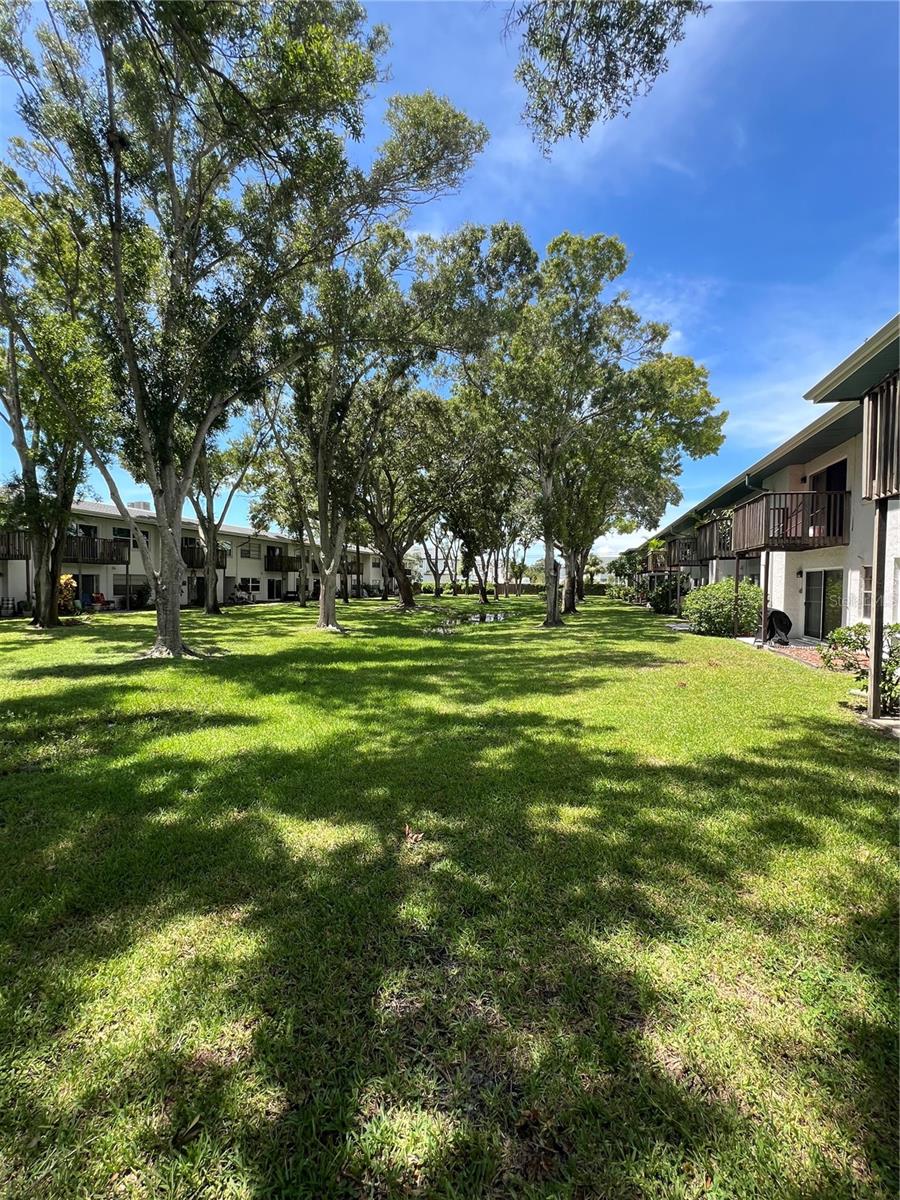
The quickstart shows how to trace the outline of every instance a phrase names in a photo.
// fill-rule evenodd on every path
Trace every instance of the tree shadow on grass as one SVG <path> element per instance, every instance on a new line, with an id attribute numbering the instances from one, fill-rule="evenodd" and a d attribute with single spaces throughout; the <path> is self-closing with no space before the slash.
<path id="1" fill-rule="evenodd" d="M 469 707 L 504 704 L 521 697 L 566 696 L 579 687 L 598 688 L 623 671 L 660 670 L 684 665 L 677 655 L 678 636 L 655 625 L 640 635 L 644 644 L 634 645 L 635 630 L 625 637 L 607 613 L 601 613 L 562 642 L 517 615 L 508 625 L 476 626 L 443 639 L 427 632 L 428 614 L 418 614 L 406 624 L 385 618 L 385 613 L 356 614 L 353 637 L 345 639 L 315 632 L 308 621 L 307 636 L 297 637 L 290 613 L 265 613 L 263 633 L 276 640 L 284 634 L 284 649 L 242 650 L 242 637 L 250 647 L 260 642 L 259 613 L 240 614 L 240 630 L 221 640 L 231 651 L 222 657 L 185 662 L 178 666 L 214 690 L 219 684 L 238 685 L 250 696 L 292 696 L 305 703 L 313 698 L 330 712 L 354 714 L 365 705 L 397 706 L 425 696 Z M 105 656 L 92 663 L 41 664 L 20 669 L 12 675 L 17 681 L 66 680 L 109 682 L 145 671 L 147 662 L 117 661 Z M 165 660 L 149 664 L 151 670 L 167 672 L 173 665 Z M 388 714 L 387 733 L 395 714 Z"/>
<path id="2" fill-rule="evenodd" d="M 9 1196 L 113 1193 L 109 1162 L 151 1194 L 217 1195 L 238 1184 L 250 1196 L 686 1196 L 704 1193 L 708 1177 L 722 1195 L 829 1197 L 894 1194 L 891 984 L 883 914 L 871 904 L 889 888 L 893 779 L 887 748 L 840 721 L 798 720 L 743 752 L 663 765 L 603 744 L 601 727 L 530 711 L 445 713 L 427 705 L 379 706 L 379 690 L 399 685 L 401 668 L 366 648 L 362 675 L 322 671 L 285 682 L 284 673 L 311 661 L 303 646 L 282 656 L 249 656 L 244 695 L 298 688 L 338 711 L 344 722 L 300 749 L 248 744 L 211 758 L 197 753 L 179 717 L 162 730 L 126 721 L 114 747 L 73 714 L 113 703 L 113 682 L 65 691 L 75 734 L 97 749 L 40 775 L 0 779 L 6 839 L 0 870 L 10 883 L 3 909 L 11 979 L 2 1042 L 16 1046 L 15 1087 L 3 1118 Z M 653 954 L 720 952 L 718 938 L 777 939 L 776 981 L 807 948 L 824 910 L 835 932 L 818 951 L 826 965 L 795 1003 L 811 1005 L 810 988 L 842 993 L 861 973 L 883 1000 L 860 1018 L 857 1002 L 816 1014 L 823 1051 L 785 1044 L 746 997 L 741 1010 L 763 1079 L 806 1096 L 812 1120 L 841 1124 L 807 1144 L 803 1132 L 777 1127 L 780 1108 L 710 1056 L 687 1054 L 676 1033 L 690 1001 L 676 977 L 651 968 Z M 866 853 L 833 867 L 847 906 L 782 904 L 757 888 L 789 858 L 801 864 L 833 837 Z M 500 654 L 486 665 L 444 647 L 402 670 L 403 687 L 416 691 L 439 666 L 460 670 L 438 686 L 443 696 L 511 695 L 534 679 Z M 248 720 L 242 713 L 210 715 L 209 736 Z M 841 783 L 832 769 L 852 754 L 855 774 Z M 139 750 L 163 732 L 166 746 L 149 757 Z M 224 668 L 209 661 L 202 672 L 213 688 Z"/>

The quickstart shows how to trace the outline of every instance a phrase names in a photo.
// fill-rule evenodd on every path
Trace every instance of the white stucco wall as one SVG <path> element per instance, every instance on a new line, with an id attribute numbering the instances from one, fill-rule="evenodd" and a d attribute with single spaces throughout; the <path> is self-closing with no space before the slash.
<path id="1" fill-rule="evenodd" d="M 264 603 L 268 598 L 268 580 L 281 580 L 282 592 L 296 591 L 298 587 L 298 572 L 266 571 L 266 547 L 277 548 L 287 554 L 296 555 L 298 548 L 296 544 L 263 535 L 249 539 L 244 535 L 223 531 L 220 536 L 222 541 L 230 545 L 224 570 L 225 588 L 219 599 L 229 598 L 238 579 L 245 578 L 258 580 L 259 588 L 253 598 Z M 121 602 L 115 595 L 115 581 L 125 582 L 125 564 L 78 563 L 65 561 L 63 565 L 63 573 L 91 575 L 97 579 L 94 590 L 102 593 L 119 607 Z M 18 603 L 26 600 L 29 592 L 25 561 L 0 561 L 0 599 L 10 599 Z M 90 513 L 73 513 L 73 522 L 96 527 L 96 537 L 111 540 L 113 528 L 125 525 L 121 517 Z M 382 580 L 380 556 L 367 549 L 361 549 L 360 555 L 363 583 L 380 587 Z M 149 544 L 154 561 L 158 563 L 159 539 L 152 517 L 142 518 L 134 514 L 141 528 L 149 532 Z M 138 549 L 132 547 L 130 569 L 132 584 L 136 576 L 144 578 L 144 570 Z M 259 558 L 241 556 L 241 548 L 248 545 L 258 550 Z M 184 525 L 184 536 L 200 538 L 195 526 Z M 182 586 L 181 604 L 188 604 L 188 580 Z M 353 547 L 349 557 L 350 564 L 355 566 L 356 555 Z M 202 578 L 203 570 L 195 570 L 188 575 Z M 309 583 L 310 591 L 315 576 L 310 572 Z M 224 571 L 219 568 L 220 591 Z"/>

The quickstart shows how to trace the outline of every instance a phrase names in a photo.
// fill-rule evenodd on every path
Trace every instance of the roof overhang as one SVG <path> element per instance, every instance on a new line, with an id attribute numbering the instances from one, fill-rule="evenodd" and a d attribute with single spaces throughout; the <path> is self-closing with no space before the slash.
<path id="1" fill-rule="evenodd" d="M 900 364 L 900 314 L 893 317 L 880 329 L 808 391 L 803 398 L 816 403 L 828 403 L 861 398 L 873 387 Z"/>

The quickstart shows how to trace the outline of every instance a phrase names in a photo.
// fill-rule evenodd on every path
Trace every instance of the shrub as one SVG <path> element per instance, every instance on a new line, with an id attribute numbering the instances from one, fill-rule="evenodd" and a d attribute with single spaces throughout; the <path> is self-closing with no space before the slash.
<path id="1" fill-rule="evenodd" d="M 432 581 L 422 581 L 420 588 L 421 593 L 425 595 L 432 595 L 434 592 L 434 585 Z"/>
<path id="2" fill-rule="evenodd" d="M 900 712 L 900 624 L 891 624 L 884 629 L 884 651 L 882 664 L 881 687 L 882 707 L 885 713 L 896 715 Z"/>
<path id="3" fill-rule="evenodd" d="M 649 605 L 654 612 L 661 614 L 672 614 L 676 613 L 678 589 L 677 580 L 671 579 L 657 586 L 648 596 Z M 682 576 L 681 585 L 681 591 L 682 599 L 690 589 L 690 577 Z"/>
<path id="4" fill-rule="evenodd" d="M 825 666 L 832 670 L 858 671 L 862 666 L 861 658 L 868 656 L 869 634 L 869 627 L 861 622 L 854 625 L 841 627 L 832 631 L 826 636 L 825 643 L 819 647 L 819 652 Z"/>
<path id="5" fill-rule="evenodd" d="M 825 644 L 818 649 L 827 669 L 852 671 L 861 685 L 866 688 L 868 684 L 868 664 L 870 629 L 865 623 L 861 622 L 851 626 L 840 627 L 827 635 Z M 900 623 L 885 626 L 884 633 L 881 678 L 881 697 L 883 711 L 888 714 L 900 713 Z"/>
<path id="6" fill-rule="evenodd" d="M 58 587 L 58 611 L 61 613 L 72 613 L 74 610 L 74 602 L 76 597 L 77 587 L 74 577 L 70 574 L 60 576 Z"/>
<path id="7" fill-rule="evenodd" d="M 693 589 L 683 599 L 682 614 L 689 621 L 692 632 L 706 635 L 726 637 L 735 635 L 735 589 L 731 579 Z M 741 581 L 737 593 L 737 636 L 748 636 L 757 632 L 761 615 L 763 596 L 761 588 L 747 581 Z"/>
<path id="8" fill-rule="evenodd" d="M 607 593 L 608 598 L 631 602 L 635 599 L 635 590 L 633 586 L 627 583 L 621 582 L 608 584 Z"/>

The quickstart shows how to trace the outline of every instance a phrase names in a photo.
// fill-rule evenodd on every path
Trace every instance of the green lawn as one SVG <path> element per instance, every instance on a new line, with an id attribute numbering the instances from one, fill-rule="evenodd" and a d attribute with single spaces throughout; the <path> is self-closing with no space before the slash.
<path id="1" fill-rule="evenodd" d="M 125 1197 L 340 1197 L 821 1198 L 896 1196 L 895 743 L 861 729 L 843 705 L 849 681 L 740 644 L 674 634 L 655 616 L 596 599 L 562 631 L 540 631 L 537 601 L 507 601 L 505 621 L 436 633 L 434 612 L 403 616 L 374 601 L 346 609 L 347 638 L 313 632 L 314 612 L 281 605 L 185 619 L 191 640 L 228 653 L 176 664 L 134 658 L 150 641 L 151 615 L 107 616 L 48 636 L 0 625 L 0 870 L 3 982 L 0 1022 L 0 1194 L 5 1200 Z"/>

